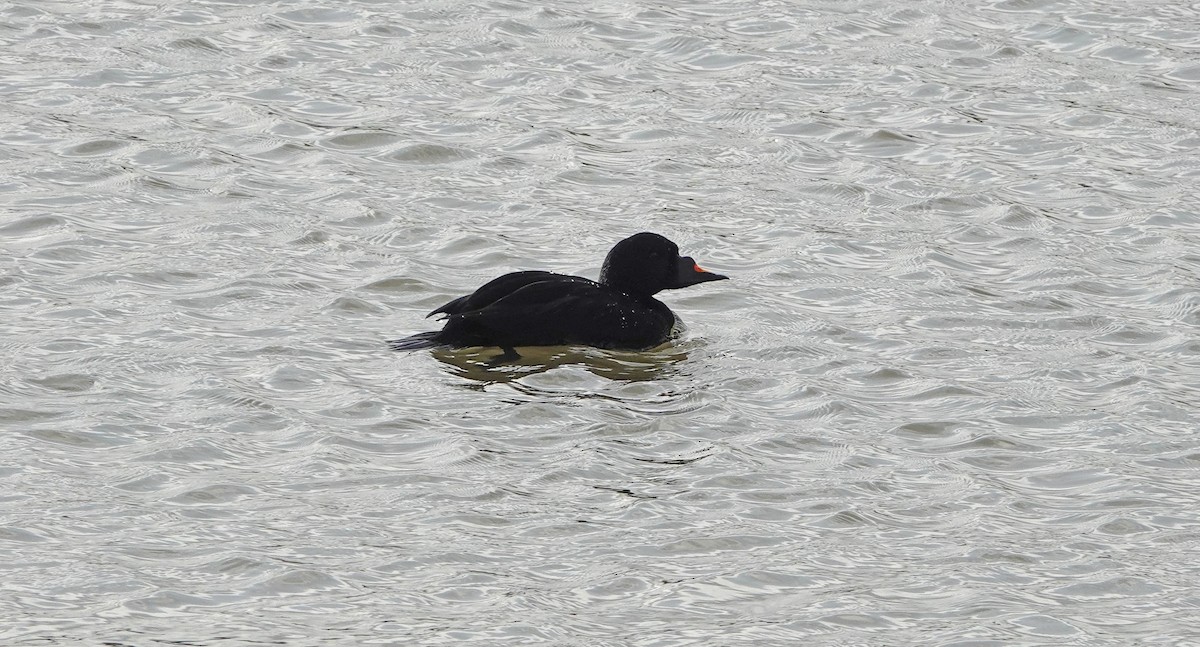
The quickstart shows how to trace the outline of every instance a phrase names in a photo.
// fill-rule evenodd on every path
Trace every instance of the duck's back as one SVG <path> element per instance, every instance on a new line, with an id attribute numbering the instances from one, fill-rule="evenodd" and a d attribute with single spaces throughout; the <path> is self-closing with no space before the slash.
<path id="1" fill-rule="evenodd" d="M 453 314 L 437 337 L 438 342 L 462 346 L 499 346 L 509 348 L 517 346 L 571 345 L 578 344 L 617 349 L 643 349 L 659 345 L 668 339 L 675 323 L 675 316 L 664 304 L 652 298 L 636 299 L 590 280 L 564 275 L 554 275 L 529 282 L 482 307 Z"/>
<path id="2" fill-rule="evenodd" d="M 488 282 L 470 294 L 455 299 L 430 312 L 427 317 L 442 314 L 450 316 L 484 308 L 522 288 L 534 283 L 546 281 L 561 281 L 595 283 L 588 279 L 545 271 L 519 271 L 502 275 Z"/>

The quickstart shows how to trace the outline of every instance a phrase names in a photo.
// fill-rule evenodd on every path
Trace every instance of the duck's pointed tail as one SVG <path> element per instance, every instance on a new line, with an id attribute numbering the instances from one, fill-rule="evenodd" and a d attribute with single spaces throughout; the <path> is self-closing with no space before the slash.
<path id="1" fill-rule="evenodd" d="M 441 331 L 430 331 L 415 334 L 406 338 L 394 340 L 389 340 L 387 343 L 392 350 L 403 351 L 433 348 L 441 345 L 435 338 Z"/>

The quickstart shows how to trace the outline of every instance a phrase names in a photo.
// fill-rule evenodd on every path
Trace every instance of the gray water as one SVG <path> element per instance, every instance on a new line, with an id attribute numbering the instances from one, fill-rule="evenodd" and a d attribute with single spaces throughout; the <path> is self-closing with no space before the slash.
<path id="1" fill-rule="evenodd" d="M 0 6 L 0 644 L 7 645 L 892 645 L 1197 645 L 1200 625 L 1200 9 L 1192 2 L 1127 0 L 554 2 L 41 0 Z M 645 354 L 546 348 L 511 366 L 488 367 L 489 351 L 390 353 L 383 341 L 433 327 L 423 314 L 506 270 L 547 269 L 594 277 L 611 244 L 642 229 L 665 233 L 708 268 L 734 278 L 662 295 L 690 327 L 681 340 Z"/>

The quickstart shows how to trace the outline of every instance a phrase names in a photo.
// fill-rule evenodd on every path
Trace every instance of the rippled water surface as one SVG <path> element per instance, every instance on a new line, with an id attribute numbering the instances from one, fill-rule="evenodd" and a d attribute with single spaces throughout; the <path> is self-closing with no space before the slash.
<path id="1" fill-rule="evenodd" d="M 1200 11 L 1194 3 L 1158 0 L 556 2 L 43 0 L 0 6 L 0 640 L 3 645 L 818 645 L 1080 645 L 1199 644 L 1200 598 Z M 545 269 L 594 276 L 611 244 L 642 229 L 662 232 L 727 280 L 662 295 L 690 326 L 684 339 L 644 354 L 544 348 L 512 366 L 488 367 L 489 351 L 390 353 L 382 341 L 431 327 L 423 314 L 506 270 Z"/>

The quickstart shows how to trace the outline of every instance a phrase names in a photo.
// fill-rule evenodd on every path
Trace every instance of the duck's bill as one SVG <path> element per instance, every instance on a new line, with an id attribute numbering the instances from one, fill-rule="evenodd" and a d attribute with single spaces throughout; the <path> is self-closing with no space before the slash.
<path id="1" fill-rule="evenodd" d="M 681 257 L 677 270 L 676 283 L 673 287 L 684 287 L 700 283 L 719 280 L 728 279 L 729 277 L 706 270 L 701 267 L 691 257 Z"/>

